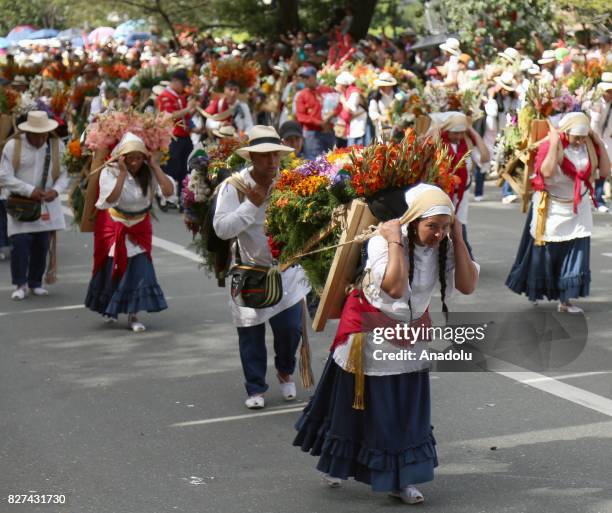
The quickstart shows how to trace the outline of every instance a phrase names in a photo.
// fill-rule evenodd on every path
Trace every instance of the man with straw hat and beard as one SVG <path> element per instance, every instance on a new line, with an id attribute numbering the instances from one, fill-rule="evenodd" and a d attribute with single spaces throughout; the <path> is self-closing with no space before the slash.
<path id="1" fill-rule="evenodd" d="M 68 186 L 68 177 L 67 172 L 60 159 L 63 151 L 63 144 L 56 138 L 50 140 L 49 136 L 58 126 L 57 122 L 48 118 L 47 113 L 43 111 L 30 111 L 27 117 L 27 121 L 18 125 L 19 133 L 5 144 L 0 165 L 0 186 L 6 189 L 11 195 L 7 201 L 8 219 L 8 233 L 11 243 L 11 270 L 12 282 L 16 288 L 11 297 L 15 300 L 22 300 L 26 298 L 29 290 L 36 296 L 47 296 L 48 292 L 42 284 L 52 233 L 58 230 L 64 230 L 66 226 L 59 196 Z M 27 218 L 17 204 L 29 203 L 27 199 L 34 200 L 34 205 L 27 206 L 38 211 Z M 17 206 L 16 210 L 11 209 L 11 202 Z"/>
<path id="2" fill-rule="evenodd" d="M 264 226 L 266 210 L 273 185 L 278 175 L 281 156 L 292 152 L 293 148 L 281 144 L 281 140 L 274 128 L 257 124 L 249 131 L 249 145 L 237 151 L 238 155 L 250 161 L 250 165 L 221 184 L 218 193 L 213 224 L 217 237 L 226 240 L 234 240 L 232 251 L 232 264 L 272 268 L 274 263 Z M 230 305 L 234 324 L 237 328 L 241 361 L 246 382 L 247 397 L 245 404 L 248 409 L 259 409 L 265 407 L 264 394 L 267 390 L 266 377 L 267 358 L 265 340 L 265 322 L 269 321 L 274 337 L 275 365 L 282 394 L 285 400 L 293 400 L 296 396 L 296 387 L 291 377 L 295 369 L 296 361 L 295 354 L 305 326 L 302 321 L 304 300 L 310 288 L 301 266 L 293 266 L 282 272 L 282 295 L 280 301 L 273 306 L 258 308 L 241 307 L 233 291 Z M 302 343 L 302 358 L 308 346 Z M 240 297 L 244 297 L 246 291 L 240 290 Z"/>

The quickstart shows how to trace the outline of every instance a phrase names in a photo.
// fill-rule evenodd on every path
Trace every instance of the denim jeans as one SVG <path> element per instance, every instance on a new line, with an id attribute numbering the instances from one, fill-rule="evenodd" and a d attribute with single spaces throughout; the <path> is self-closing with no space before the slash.
<path id="1" fill-rule="evenodd" d="M 600 178 L 595 181 L 595 198 L 598 206 L 607 206 L 604 198 L 604 185 L 607 178 Z"/>
<path id="2" fill-rule="evenodd" d="M 475 166 L 473 174 L 474 186 L 474 196 L 483 196 L 484 192 L 485 174 L 481 172 L 480 168 Z"/>
<path id="3" fill-rule="evenodd" d="M 365 145 L 365 134 L 364 136 L 355 138 L 348 138 L 347 141 L 347 146 L 360 145 Z"/>
<path id="4" fill-rule="evenodd" d="M 50 237 L 50 232 L 45 232 L 27 233 L 17 234 L 10 237 L 11 245 L 11 272 L 13 285 L 19 287 L 27 284 L 31 288 L 36 288 L 41 286 L 45 270 Z"/>
<path id="5" fill-rule="evenodd" d="M 268 388 L 266 382 L 267 358 L 267 351 L 265 341 L 265 323 L 254 326 L 237 328 L 238 333 L 240 354 L 245 380 L 245 388 L 249 396 L 266 392 Z M 295 354 L 301 339 L 302 327 L 302 301 L 288 308 L 268 319 L 273 333 L 275 357 L 275 367 L 279 373 L 292 375 L 295 370 L 296 364 Z"/>
<path id="6" fill-rule="evenodd" d="M 0 200 L 0 250 L 9 246 L 9 242 L 7 232 L 7 215 L 5 205 L 5 200 Z"/>
<path id="7" fill-rule="evenodd" d="M 317 156 L 330 150 L 333 148 L 335 141 L 335 137 L 333 132 L 324 132 L 312 130 L 303 130 L 304 138 L 304 155 L 307 160 L 314 160 Z"/>
<path id="8" fill-rule="evenodd" d="M 502 197 L 505 197 L 510 195 L 514 195 L 515 193 L 514 191 L 508 182 L 506 181 L 503 186 L 502 189 Z"/>

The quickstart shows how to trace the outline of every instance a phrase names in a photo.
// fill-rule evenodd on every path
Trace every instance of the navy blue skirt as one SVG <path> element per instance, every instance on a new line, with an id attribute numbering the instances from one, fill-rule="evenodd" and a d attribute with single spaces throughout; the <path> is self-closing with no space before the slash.
<path id="1" fill-rule="evenodd" d="M 565 302 L 572 298 L 585 297 L 589 294 L 591 277 L 590 270 L 590 236 L 561 242 L 548 242 L 542 246 L 535 246 L 533 238 L 530 233 L 530 228 L 533 211 L 533 204 L 528 215 L 515 261 L 506 281 L 506 285 L 517 294 L 526 294 L 531 301 L 539 300 L 545 297 L 549 300 L 558 300 Z"/>
<path id="2" fill-rule="evenodd" d="M 365 410 L 352 409 L 354 394 L 354 375 L 345 371 L 338 366 L 330 355 L 315 393 L 296 424 L 298 434 L 292 444 L 319 458 L 317 469 L 333 477 L 344 479 L 351 477 L 358 481 L 368 484 L 377 492 L 396 491 L 410 485 L 433 480 L 435 468 L 438 464 L 432 427 L 430 421 L 430 403 L 429 372 L 422 372 L 385 376 L 365 376 Z"/>
<path id="3" fill-rule="evenodd" d="M 113 257 L 108 257 L 104 267 L 93 276 L 90 282 L 84 306 L 95 312 L 115 318 L 120 314 L 137 313 L 141 311 L 158 312 L 167 308 L 163 292 L 157 281 L 153 264 L 144 252 L 128 259 L 126 270 L 123 276 L 118 280 L 112 280 Z"/>

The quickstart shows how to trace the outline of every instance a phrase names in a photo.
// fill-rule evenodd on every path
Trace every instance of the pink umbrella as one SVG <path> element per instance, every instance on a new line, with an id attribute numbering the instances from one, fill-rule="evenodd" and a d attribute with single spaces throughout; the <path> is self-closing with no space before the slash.
<path id="1" fill-rule="evenodd" d="M 113 37 L 115 29 L 111 27 L 99 27 L 91 32 L 88 37 L 88 42 L 92 44 L 103 44 Z"/>

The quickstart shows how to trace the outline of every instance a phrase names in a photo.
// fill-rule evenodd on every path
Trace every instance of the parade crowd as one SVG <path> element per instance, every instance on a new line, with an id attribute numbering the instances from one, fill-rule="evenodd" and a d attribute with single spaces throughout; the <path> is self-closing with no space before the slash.
<path id="1" fill-rule="evenodd" d="M 494 59 L 468 54 L 456 36 L 423 48 L 411 30 L 394 39 L 370 36 L 353 42 L 342 22 L 328 32 L 287 36 L 276 42 L 184 35 L 180 49 L 165 41 L 137 41 L 132 47 L 110 40 L 82 48 L 33 46 L 6 53 L 0 72 L 0 189 L 0 260 L 10 260 L 14 301 L 50 294 L 49 287 L 62 274 L 57 247 L 66 223 L 61 199 L 65 193 L 83 232 L 93 232 L 93 266 L 84 304 L 110 324 L 126 314 L 129 330 L 147 331 L 139 312 L 160 312 L 168 307 L 156 276 L 152 248 L 154 205 L 165 215 L 175 208 L 201 241 L 213 275 L 221 282 L 228 278 L 230 316 L 236 328 L 248 409 L 264 409 L 267 386 L 266 322 L 272 330 L 276 378 L 285 401 L 296 399 L 295 369 L 308 377 L 307 323 L 320 291 L 310 267 L 296 260 L 278 268 L 279 243 L 270 233 L 270 207 L 284 211 L 283 185 L 314 198 L 319 182 L 335 187 L 351 181 L 351 199 L 365 198 L 378 227 L 364 238 L 360 267 L 347 295 L 329 357 L 315 391 L 296 426 L 295 445 L 319 458 L 317 468 L 331 488 L 351 477 L 413 505 L 425 500 L 417 485 L 432 480 L 438 462 L 430 416 L 429 375 L 426 362 L 371 358 L 381 346 L 361 323 L 365 314 L 375 315 L 383 326 L 405 321 L 412 326 L 431 326 L 430 302 L 439 292 L 445 314 L 452 295 L 474 293 L 481 268 L 469 242 L 480 235 L 469 231 L 469 203 L 484 199 L 485 191 L 505 205 L 523 201 L 528 216 L 514 262 L 508 261 L 507 287 L 533 301 L 558 301 L 558 312 L 578 315 L 584 310 L 572 301 L 589 296 L 592 215 L 607 215 L 611 154 L 612 53 L 607 35 L 596 35 L 584 46 L 568 38 L 531 54 L 499 43 Z M 373 170 L 377 159 L 396 159 L 398 148 L 430 148 L 439 159 L 432 180 L 373 182 L 375 174 L 361 182 L 357 171 Z M 384 341 L 385 352 L 401 352 L 409 344 L 426 347 L 428 340 Z M 313 168 L 344 161 L 331 174 Z M 535 138 L 533 121 L 542 121 L 545 132 Z M 388 149 L 386 156 L 368 158 L 378 148 Z M 420 166 L 416 153 L 409 167 Z"/>

